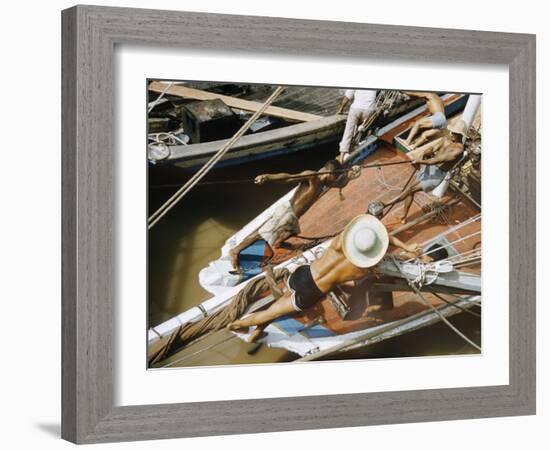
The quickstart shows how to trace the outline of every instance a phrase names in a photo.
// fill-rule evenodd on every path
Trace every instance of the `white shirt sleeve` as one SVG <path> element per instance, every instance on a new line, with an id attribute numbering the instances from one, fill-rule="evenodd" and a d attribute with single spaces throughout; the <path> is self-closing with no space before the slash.
<path id="1" fill-rule="evenodd" d="M 355 96 L 355 91 L 350 89 L 349 89 L 345 91 L 344 95 L 352 102 Z"/>

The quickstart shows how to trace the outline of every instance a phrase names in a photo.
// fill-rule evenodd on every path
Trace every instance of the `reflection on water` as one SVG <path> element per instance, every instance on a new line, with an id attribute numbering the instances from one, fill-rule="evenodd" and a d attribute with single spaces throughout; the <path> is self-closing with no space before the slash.
<path id="1" fill-rule="evenodd" d="M 259 186 L 247 182 L 247 184 L 198 185 L 148 233 L 148 314 L 149 326 L 157 325 L 211 297 L 200 285 L 198 279 L 198 272 L 220 256 L 220 250 L 226 240 L 293 187 L 293 185 L 270 183 Z M 212 171 L 203 181 L 251 179 L 260 173 L 293 172 L 320 167 L 337 153 L 335 146 L 324 146 L 312 151 Z M 244 364 L 259 362 L 271 362 L 291 359 L 285 350 L 254 346 L 234 338 L 221 345 L 216 345 L 206 351 L 182 361 L 182 365 L 212 365 L 233 363 Z M 178 189 L 173 184 L 183 184 L 190 175 L 186 172 L 174 169 L 162 170 L 153 167 L 149 173 L 149 213 L 153 212 Z M 217 333 L 193 347 L 193 352 L 225 338 L 222 333 Z M 188 354 L 184 351 L 175 355 L 172 360 Z M 252 350 L 253 356 L 247 353 Z"/>
<path id="2" fill-rule="evenodd" d="M 198 272 L 220 256 L 220 249 L 227 239 L 280 197 L 291 189 L 292 185 L 270 183 L 259 186 L 249 184 L 210 184 L 197 186 L 148 233 L 148 314 L 149 326 L 157 325 L 211 297 L 198 283 Z M 296 356 L 280 349 L 273 349 L 244 342 L 223 330 L 208 337 L 189 349 L 180 352 L 165 362 L 181 366 L 261 363 L 294 360 Z M 364 351 L 343 356 L 347 358 L 409 356 L 467 353 L 471 351 L 443 325 L 435 326 L 373 346 Z M 211 182 L 216 180 L 249 179 L 261 173 L 290 172 L 319 168 L 337 153 L 335 146 L 324 146 L 315 150 L 264 161 L 258 161 L 241 166 L 211 171 L 203 181 Z M 171 168 L 153 168 L 149 171 L 149 214 L 155 210 L 175 192 L 177 184 L 181 185 L 190 177 L 188 172 Z M 461 322 L 459 328 L 476 341 L 480 338 L 474 334 L 480 328 L 478 319 L 463 315 L 452 320 Z"/>
<path id="3" fill-rule="evenodd" d="M 202 185 L 194 187 L 149 233 L 148 248 L 149 273 L 148 277 L 149 325 L 154 326 L 193 306 L 210 297 L 209 293 L 200 286 L 198 279 L 199 271 L 220 256 L 220 250 L 226 240 L 294 186 L 286 184 L 269 183 L 259 186 L 251 183 Z M 241 166 L 215 170 L 202 180 L 207 182 L 250 179 L 261 173 L 294 172 L 322 166 L 326 160 L 337 154 L 334 147 L 325 146 L 314 151 L 246 164 Z M 188 172 L 176 170 L 157 170 L 153 167 L 150 172 L 149 214 L 156 209 L 177 190 L 174 184 L 185 182 L 189 176 Z"/>

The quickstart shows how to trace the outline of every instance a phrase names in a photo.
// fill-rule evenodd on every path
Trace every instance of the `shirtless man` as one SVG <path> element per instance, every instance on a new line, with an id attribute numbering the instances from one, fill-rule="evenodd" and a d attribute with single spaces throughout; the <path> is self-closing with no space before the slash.
<path id="1" fill-rule="evenodd" d="M 413 149 L 426 142 L 432 137 L 438 133 L 441 129 L 445 128 L 447 121 L 445 114 L 445 108 L 442 100 L 438 94 L 426 92 L 417 92 L 405 91 L 406 94 L 412 97 L 417 97 L 425 99 L 427 102 L 427 107 L 431 115 L 418 120 L 411 129 L 405 142 L 409 147 Z M 416 142 L 412 143 L 420 130 L 426 130 L 420 136 Z"/>
<path id="2" fill-rule="evenodd" d="M 404 200 L 405 201 L 403 214 L 401 218 L 401 223 L 406 223 L 408 214 L 415 195 L 418 191 L 431 192 L 444 182 L 450 171 L 461 158 L 464 152 L 463 139 L 466 133 L 466 124 L 460 119 L 458 124 L 448 127 L 450 133 L 408 154 L 415 165 L 420 165 L 415 182 L 400 194 L 390 201 L 386 202 L 381 202 L 384 208 Z"/>
<path id="3" fill-rule="evenodd" d="M 337 286 L 364 278 L 374 272 L 374 267 L 386 253 L 390 244 L 408 252 L 407 256 L 419 254 L 420 248 L 415 244 L 407 245 L 394 237 L 390 237 L 384 225 L 373 216 L 365 214 L 356 217 L 347 225 L 343 232 L 336 236 L 320 258 L 310 264 L 299 266 L 289 277 L 282 296 L 278 299 L 267 309 L 253 314 L 229 324 L 228 329 L 239 332 L 248 332 L 248 327 L 257 326 L 248 339 L 251 343 L 265 334 L 263 330 L 273 321 L 280 317 L 309 309 L 322 299 Z"/>
<path id="4" fill-rule="evenodd" d="M 292 236 L 296 235 L 300 232 L 299 219 L 318 199 L 325 188 L 337 187 L 341 188 L 344 182 L 335 184 L 338 179 L 343 180 L 337 172 L 343 168 L 337 160 L 330 160 L 318 171 L 307 170 L 297 174 L 280 173 L 276 174 L 267 174 L 256 176 L 255 184 L 262 184 L 266 182 L 294 183 L 299 182 L 298 187 L 291 199 L 279 205 L 274 211 L 271 217 L 261 226 L 246 237 L 236 246 L 229 251 L 230 260 L 235 269 L 239 270 L 239 256 L 241 251 L 256 241 L 261 239 L 265 240 L 271 251 Z M 352 168 L 352 173 L 357 173 L 359 169 L 358 165 Z"/>

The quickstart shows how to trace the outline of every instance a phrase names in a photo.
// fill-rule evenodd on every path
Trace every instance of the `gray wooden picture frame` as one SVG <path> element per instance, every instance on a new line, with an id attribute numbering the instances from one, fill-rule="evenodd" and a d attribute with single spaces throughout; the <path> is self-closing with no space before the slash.
<path id="1" fill-rule="evenodd" d="M 78 443 L 86 443 L 357 426 L 380 424 L 535 414 L 535 35 L 381 25 L 87 6 L 76 6 L 62 12 L 62 179 L 62 438 Z M 276 55 L 314 55 L 329 58 L 372 58 L 480 64 L 503 64 L 509 68 L 510 104 L 510 220 L 509 337 L 510 384 L 497 386 L 285 398 L 114 407 L 113 398 L 113 354 L 115 283 L 114 243 L 115 179 L 113 55 L 116 44 L 139 44 L 207 50 L 250 51 Z"/>

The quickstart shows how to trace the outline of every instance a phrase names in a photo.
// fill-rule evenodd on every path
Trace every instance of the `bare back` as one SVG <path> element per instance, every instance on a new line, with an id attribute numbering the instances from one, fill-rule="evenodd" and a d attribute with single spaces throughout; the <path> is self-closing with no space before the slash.
<path id="1" fill-rule="evenodd" d="M 429 111 L 433 114 L 437 112 L 441 112 L 441 113 L 445 114 L 445 109 L 444 104 L 439 95 L 432 93 L 426 93 L 425 92 L 424 97 L 427 101 L 427 106 Z"/>
<path id="2" fill-rule="evenodd" d="M 449 138 L 444 140 L 444 144 L 438 152 L 438 155 L 446 160 L 439 165 L 440 169 L 444 171 L 449 171 L 455 164 L 462 155 L 464 151 L 464 146 L 461 144 L 453 141 Z"/>
<path id="3" fill-rule="evenodd" d="M 425 99 L 427 103 L 428 110 L 433 114 L 437 112 L 441 112 L 441 113 L 445 114 L 445 110 L 443 102 L 437 94 L 429 92 L 425 92 L 403 91 L 408 95 L 412 97 L 416 97 Z"/>
<path id="4" fill-rule="evenodd" d="M 319 197 L 323 188 L 323 184 L 318 177 L 311 177 L 299 183 L 298 187 L 291 200 L 291 203 L 293 208 L 294 214 L 299 217 L 303 215 L 315 202 Z"/>
<path id="5" fill-rule="evenodd" d="M 330 291 L 336 286 L 343 283 L 363 278 L 368 275 L 371 269 L 360 268 L 352 264 L 346 257 L 343 252 L 341 244 L 341 234 L 334 238 L 330 245 L 322 256 L 311 264 L 311 270 L 312 276 L 317 286 L 321 292 L 326 293 Z"/>

